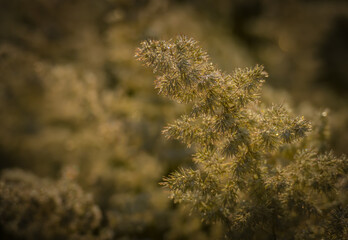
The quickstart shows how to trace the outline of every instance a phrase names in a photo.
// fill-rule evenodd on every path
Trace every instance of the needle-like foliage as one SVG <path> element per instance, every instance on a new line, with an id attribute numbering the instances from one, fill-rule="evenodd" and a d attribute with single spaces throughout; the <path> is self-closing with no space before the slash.
<path id="1" fill-rule="evenodd" d="M 195 149 L 193 160 L 196 164 L 194 169 L 182 169 L 165 178 L 163 185 L 169 189 L 175 202 L 187 202 L 195 212 L 199 213 L 203 221 L 210 223 L 222 221 L 228 229 L 226 236 L 232 239 L 294 239 L 296 235 L 301 239 L 317 239 L 324 236 L 328 232 L 333 231 L 332 236 L 338 235 L 333 223 L 331 229 L 324 231 L 325 227 L 321 225 L 322 220 L 331 214 L 329 209 L 346 204 L 338 196 L 342 188 L 337 185 L 347 171 L 347 161 L 345 157 L 337 158 L 331 153 L 321 154 L 314 144 L 307 144 L 304 139 L 311 130 L 311 124 L 302 117 L 295 116 L 286 107 L 279 105 L 264 107 L 260 103 L 259 98 L 262 85 L 267 75 L 262 66 L 235 70 L 232 74 L 225 74 L 211 63 L 207 54 L 200 48 L 195 40 L 182 36 L 166 41 L 149 40 L 141 43 L 141 47 L 136 51 L 136 58 L 151 68 L 157 76 L 155 86 L 160 94 L 178 102 L 192 104 L 192 110 L 173 123 L 168 125 L 163 132 L 168 138 L 176 139 Z M 290 149 L 287 159 L 283 158 L 285 149 Z"/>

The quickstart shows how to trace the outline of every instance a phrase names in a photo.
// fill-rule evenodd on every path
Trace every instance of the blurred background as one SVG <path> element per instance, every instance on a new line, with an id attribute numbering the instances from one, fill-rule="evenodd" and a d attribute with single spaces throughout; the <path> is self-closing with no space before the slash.
<path id="1" fill-rule="evenodd" d="M 218 239 L 223 237 L 223 227 L 218 225 L 212 227 L 202 224 L 195 214 L 189 215 L 184 206 L 174 205 L 160 185 L 161 179 L 180 166 L 189 166 L 191 150 L 175 141 L 168 141 L 161 136 L 161 128 L 185 111 L 185 107 L 159 97 L 153 88 L 154 75 L 134 60 L 134 51 L 144 39 L 169 39 L 181 34 L 195 38 L 210 55 L 213 62 L 223 70 L 230 73 L 234 68 L 262 64 L 270 75 L 262 97 L 268 102 L 287 102 L 299 113 L 310 119 L 318 113 L 328 113 L 329 146 L 338 154 L 348 153 L 348 2 L 344 0 L 163 0 L 11 0 L 0 0 L 0 169 L 2 173 L 0 183 L 0 239 Z"/>

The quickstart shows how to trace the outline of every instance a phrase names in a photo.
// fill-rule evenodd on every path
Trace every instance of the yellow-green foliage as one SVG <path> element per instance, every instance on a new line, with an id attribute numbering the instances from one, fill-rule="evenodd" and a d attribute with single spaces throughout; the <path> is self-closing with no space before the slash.
<path id="1" fill-rule="evenodd" d="M 101 226 L 109 230 L 106 236 L 115 239 L 149 238 L 154 239 L 190 239 L 194 236 L 200 239 L 217 238 L 220 234 L 217 229 L 212 236 L 208 230 L 204 230 L 198 217 L 188 217 L 182 208 L 178 209 L 173 207 L 170 200 L 158 184 L 161 178 L 170 168 L 184 162 L 188 151 L 176 143 L 167 143 L 162 140 L 160 133 L 163 123 L 175 117 L 182 108 L 161 99 L 152 92 L 151 73 L 142 70 L 133 57 L 133 52 L 139 40 L 152 25 L 163 26 L 177 24 L 163 21 L 142 15 L 154 10 L 154 3 L 148 3 L 148 9 L 136 9 L 137 1 L 59 1 L 48 1 L 37 0 L 29 2 L 22 0 L 4 3 L 4 7 L 0 9 L 1 28 L 0 59 L 0 113 L 1 117 L 0 142 L 1 170 L 15 167 L 52 180 L 50 187 L 54 192 L 57 177 L 62 175 L 92 195 L 96 204 L 101 210 Z M 142 18 L 142 23 L 151 22 L 145 26 L 137 23 L 137 19 L 124 21 L 105 19 L 115 11 L 127 18 L 132 14 Z M 18 235 L 24 238 L 28 234 L 25 223 L 20 229 L 1 229 L 0 234 Z M 43 236 L 52 230 L 44 226 L 37 230 L 37 234 Z M 15 191 L 21 187 L 5 183 L 6 187 Z M 8 208 L 8 214 L 12 211 L 20 218 L 25 212 L 16 213 L 14 208 Z M 6 209 L 11 201 L 1 202 L 1 207 Z M 62 232 L 61 238 L 65 239 L 70 237 L 68 232 Z M 185 19 L 192 16 L 186 11 L 181 13 Z M 41 219 L 32 219 L 32 224 L 39 224 Z M 197 27 L 200 20 L 196 19 L 194 26 Z M 23 202 L 31 200 L 23 197 Z M 176 11 L 169 14 L 174 17 Z"/>
<path id="2" fill-rule="evenodd" d="M 101 237 L 97 238 L 101 229 L 101 212 L 98 206 L 96 206 L 90 194 L 84 193 L 80 187 L 73 183 L 63 179 L 55 182 L 39 178 L 29 173 L 19 170 L 7 170 L 2 173 L 0 180 L 0 220 L 2 228 L 11 233 L 11 237 L 19 237 L 27 239 L 102 239 Z"/>
<path id="3" fill-rule="evenodd" d="M 184 168 L 170 175 L 163 184 L 169 189 L 172 198 L 177 202 L 187 202 L 195 212 L 200 213 L 201 218 L 207 222 L 222 221 L 229 229 L 228 237 L 232 239 L 290 239 L 298 233 L 306 239 L 323 237 L 324 226 L 320 222 L 327 218 L 327 214 L 333 206 L 345 206 L 345 202 L 340 199 L 338 183 L 348 169 L 346 157 L 337 158 L 331 153 L 320 153 L 316 144 L 304 139 L 311 130 L 311 125 L 302 117 L 296 117 L 283 105 L 262 106 L 258 101 L 262 84 L 267 76 L 262 67 L 238 69 L 229 75 L 222 72 L 211 63 L 206 53 L 200 48 L 195 40 L 185 37 L 178 37 L 168 41 L 144 41 L 136 53 L 137 59 L 152 68 L 157 77 L 155 83 L 159 93 L 180 103 L 190 103 L 192 110 L 164 129 L 163 133 L 169 138 L 177 139 L 189 146 L 194 146 L 196 152 L 193 156 L 193 160 L 196 164 L 194 169 Z M 333 227 L 343 237 L 346 231 Z M 280 157 L 287 148 L 287 158 Z M 310 229 L 306 234 L 302 234 L 306 228 Z"/>
<path id="4" fill-rule="evenodd" d="M 165 141 L 160 133 L 164 123 L 170 122 L 192 106 L 192 104 L 177 104 L 157 96 L 153 90 L 152 73 L 142 67 L 134 58 L 134 51 L 140 41 L 150 37 L 155 39 L 168 38 L 179 33 L 189 34 L 202 42 L 212 58 L 224 70 L 231 71 L 237 66 L 253 65 L 255 61 L 254 48 L 247 45 L 234 35 L 214 18 L 210 19 L 204 10 L 210 12 L 217 6 L 219 10 L 217 15 L 230 19 L 227 15 L 242 12 L 232 7 L 249 2 L 220 0 L 216 1 L 136 0 L 15 0 L 2 2 L 0 9 L 0 167 L 7 177 L 22 178 L 21 182 L 27 182 L 24 176 L 35 175 L 36 183 L 35 188 L 49 189 L 46 193 L 63 192 L 61 181 L 68 182 L 77 187 L 68 189 L 74 194 L 77 188 L 92 195 L 94 200 L 93 205 L 100 209 L 100 220 L 97 228 L 89 237 L 94 238 L 129 239 L 220 239 L 224 231 L 222 224 L 206 225 L 196 214 L 188 215 L 186 205 L 173 205 L 166 191 L 159 186 L 162 177 L 180 166 L 191 165 L 190 156 L 194 149 L 188 149 L 176 140 Z M 268 159 L 269 164 L 281 163 L 285 165 L 292 161 L 298 148 L 316 147 L 321 152 L 327 151 L 328 117 L 319 114 L 308 103 L 294 108 L 295 115 L 303 115 L 313 123 L 312 132 L 304 139 L 295 143 L 282 145 L 280 150 L 273 150 Z M 286 67 L 266 44 L 261 40 L 259 55 L 276 82 L 296 76 L 294 68 Z M 0 239 L 17 236 L 21 239 L 31 238 L 28 229 L 41 223 L 41 218 L 24 221 L 20 228 L 10 228 L 0 223 Z M 272 102 L 283 102 L 285 97 L 279 89 L 272 90 L 269 86 L 259 100 L 263 110 Z M 22 184 L 5 181 L 3 187 L 20 195 L 24 206 L 35 207 L 40 212 L 40 206 L 31 206 L 31 198 L 21 195 Z M 11 206 L 13 196 L 2 195 L 9 200 L 1 203 L 0 208 L 7 209 L 6 214 L 14 214 L 18 219 L 25 218 L 27 213 Z M 341 207 L 332 210 L 326 226 L 343 225 Z M 199 136 L 191 136 L 190 143 L 197 147 L 197 141 L 210 142 L 198 121 L 195 126 L 200 130 Z M 197 119 L 208 107 L 215 111 L 216 102 L 205 106 L 198 104 L 205 103 L 197 98 L 195 112 Z M 208 60 L 203 58 L 194 67 L 207 66 L 206 71 L 212 71 L 213 78 L 220 79 L 219 72 L 209 65 Z M 38 236 L 46 236 L 56 227 L 44 225 L 36 231 Z M 212 92 L 224 101 L 229 102 L 229 97 L 216 85 Z M 267 38 L 278 39 L 273 33 L 257 24 L 247 24 L 267 34 Z M 266 56 L 279 63 L 279 73 L 273 73 Z M 328 122 L 339 126 L 345 123 L 344 114 Z M 61 230 L 59 239 L 66 239 L 79 234 Z M 241 105 L 258 97 L 240 94 Z M 232 123 L 221 122 L 215 126 L 222 132 Z M 11 168 L 19 168 L 31 173 L 25 174 L 5 170 Z M 234 153 L 233 145 L 225 149 L 226 154 Z M 71 204 L 67 202 L 59 206 L 65 211 Z M 340 138 L 332 137 L 336 143 L 345 144 Z M 338 233 L 331 227 L 326 232 L 334 235 Z M 83 198 L 77 198 L 75 203 L 85 204 Z M 338 194 L 341 203 L 346 201 L 343 194 Z M 179 133 L 175 123 L 170 131 Z M 242 154 L 244 150 L 242 144 L 237 150 Z M 342 181 L 337 187 L 343 188 L 346 182 Z M 188 101 L 191 93 L 183 92 Z M 180 67 L 194 69 L 184 63 Z M 46 210 L 46 205 L 42 201 L 41 207 Z M 195 77 L 195 73 L 191 72 L 188 77 Z M 290 110 L 284 103 L 282 108 Z M 237 27 L 245 25 L 238 22 Z M 65 219 L 62 224 L 68 226 Z M 191 122 L 189 114 L 186 118 Z M 263 75 L 261 68 L 259 74 Z"/>

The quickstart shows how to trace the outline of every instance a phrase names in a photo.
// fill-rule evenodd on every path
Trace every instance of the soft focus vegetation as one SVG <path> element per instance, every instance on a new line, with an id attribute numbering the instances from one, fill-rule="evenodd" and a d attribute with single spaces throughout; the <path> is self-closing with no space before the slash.
<path id="1" fill-rule="evenodd" d="M 291 165 L 299 175 L 313 176 L 309 182 L 297 182 L 290 186 L 301 186 L 303 196 L 317 199 L 325 217 L 309 219 L 308 223 L 299 218 L 281 218 L 296 221 L 285 223 L 289 227 L 303 226 L 303 235 L 297 235 L 300 240 L 311 234 L 324 234 L 329 239 L 341 239 L 347 228 L 347 197 L 342 192 L 347 189 L 347 180 L 341 177 L 333 188 L 336 171 L 327 159 L 340 161 L 341 153 L 348 153 L 346 147 L 348 127 L 347 91 L 347 27 L 348 7 L 345 1 L 309 1 L 217 0 L 192 1 L 178 0 L 16 0 L 10 1 L 0 0 L 0 191 L 0 239 L 219 239 L 240 234 L 218 220 L 213 224 L 202 221 L 201 211 L 190 211 L 190 205 L 174 204 L 169 197 L 171 193 L 159 185 L 163 178 L 180 169 L 197 168 L 190 160 L 198 147 L 188 148 L 177 140 L 168 140 L 160 134 L 164 126 L 190 111 L 192 106 L 173 102 L 157 95 L 154 89 L 153 74 L 134 59 L 135 50 L 147 39 L 174 39 L 178 34 L 195 38 L 209 54 L 213 62 L 221 69 L 215 71 L 232 73 L 236 67 L 248 67 L 263 64 L 270 75 L 260 95 L 261 108 L 265 109 L 273 103 L 281 104 L 293 116 L 303 116 L 312 123 L 312 132 L 292 145 L 281 145 L 282 151 L 270 151 L 269 166 L 273 166 L 279 159 L 286 164 L 296 158 L 309 171 L 303 174 L 301 165 Z M 336 195 L 325 197 L 312 194 L 308 185 L 328 180 L 327 185 Z M 313 146 L 317 155 L 302 151 L 300 156 L 294 152 Z M 312 163 L 313 158 L 320 160 L 320 164 L 330 164 L 324 169 Z M 220 87 L 215 87 L 219 96 L 228 98 Z M 209 64 L 203 59 L 194 66 L 199 68 Z M 263 74 L 263 70 L 251 70 L 250 74 Z M 255 124 L 247 129 L 252 132 L 261 125 Z M 254 101 L 247 93 L 243 101 Z"/>

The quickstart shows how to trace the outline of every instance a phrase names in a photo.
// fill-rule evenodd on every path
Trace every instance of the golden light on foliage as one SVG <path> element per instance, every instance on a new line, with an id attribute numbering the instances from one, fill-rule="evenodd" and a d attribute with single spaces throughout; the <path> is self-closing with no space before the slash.
<path id="1" fill-rule="evenodd" d="M 144 41 L 136 53 L 136 58 L 151 68 L 157 76 L 155 85 L 159 93 L 181 103 L 191 103 L 192 110 L 164 129 L 163 133 L 169 138 L 177 139 L 190 146 L 194 146 L 195 152 L 193 159 L 196 168 L 183 168 L 165 178 L 163 185 L 169 189 L 175 202 L 186 202 L 207 223 L 223 222 L 229 230 L 227 234 L 229 239 L 286 239 L 290 236 L 305 237 L 316 236 L 318 240 L 330 231 L 343 238 L 347 233 L 347 226 L 342 230 L 339 224 L 346 221 L 343 215 L 337 225 L 324 226 L 324 222 L 330 220 L 329 211 L 338 206 L 346 208 L 345 203 L 335 199 L 337 192 L 346 192 L 345 188 L 341 188 L 336 185 L 345 175 L 348 169 L 348 162 L 345 157 L 337 158 L 331 153 L 321 153 L 318 145 L 305 138 L 313 127 L 302 117 L 296 117 L 281 105 L 265 107 L 260 104 L 259 98 L 262 85 L 267 75 L 260 65 L 253 68 L 238 69 L 230 75 L 221 72 L 210 62 L 207 55 L 194 40 L 183 36 L 167 41 Z M 286 160 L 281 156 L 288 150 Z M 315 225 L 318 220 L 323 225 Z M 323 199 L 327 199 L 324 203 L 319 199 Z M 303 235 L 305 228 L 308 233 Z"/>
<path id="2" fill-rule="evenodd" d="M 0 239 L 31 239 L 180 240 L 237 239 L 344 239 L 347 223 L 348 183 L 345 157 L 337 157 L 346 151 L 348 112 L 346 106 L 346 45 L 347 8 L 342 1 L 241 1 L 219 0 L 192 1 L 172 0 L 14 0 L 1 2 L 0 18 Z M 153 73 L 133 57 L 137 48 L 137 57 L 143 64 L 154 68 L 157 79 L 153 81 Z M 178 34 L 189 36 L 174 37 Z"/>

